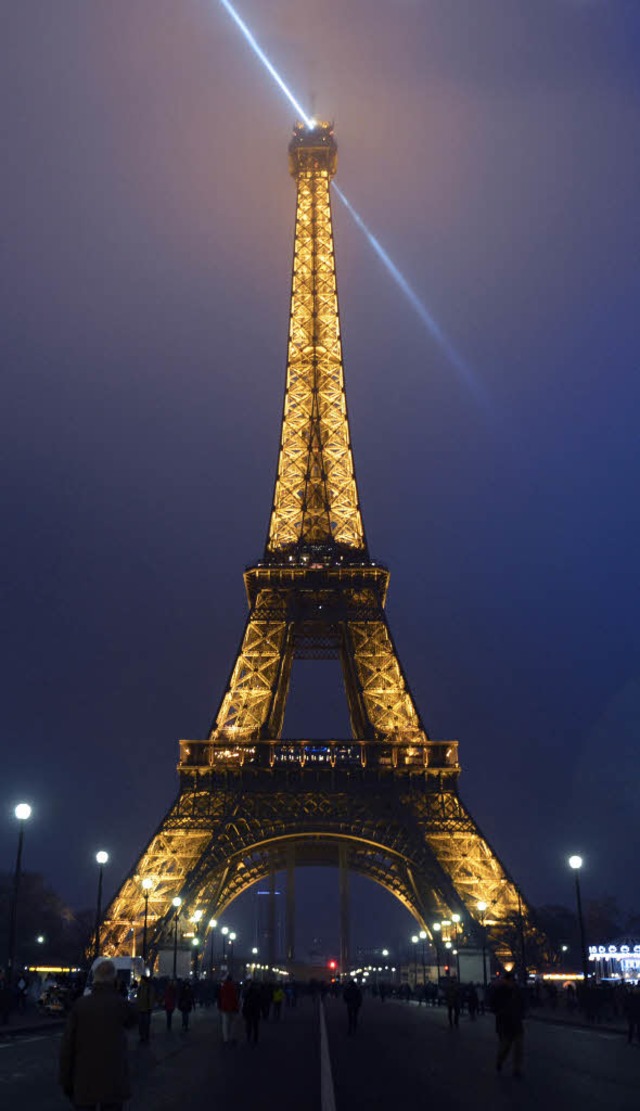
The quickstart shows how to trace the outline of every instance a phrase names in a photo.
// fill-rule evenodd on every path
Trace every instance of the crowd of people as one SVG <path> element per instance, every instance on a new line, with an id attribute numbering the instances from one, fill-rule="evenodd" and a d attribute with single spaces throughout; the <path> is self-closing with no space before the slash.
<path id="1" fill-rule="evenodd" d="M 415 987 L 377 983 L 360 986 L 353 978 L 346 983 L 315 981 L 303 983 L 248 979 L 239 984 L 228 974 L 223 981 L 143 977 L 137 984 L 118 977 L 113 961 L 104 960 L 94 968 L 90 992 L 81 979 L 73 979 L 60 988 L 56 982 L 36 983 L 23 974 L 11 987 L 0 975 L 0 1022 L 11 1002 L 23 1010 L 29 991 L 42 990 L 41 999 L 60 989 L 69 1012 L 61 1049 L 60 1083 L 77 1106 L 107 1105 L 118 1111 L 129 1093 L 126 1031 L 137 1027 L 141 1046 L 150 1043 L 152 1012 L 164 1011 L 166 1033 L 172 1033 L 175 1013 L 180 1013 L 182 1033 L 189 1033 L 191 1015 L 196 1007 L 217 1008 L 220 1016 L 221 1043 L 225 1049 L 235 1047 L 243 1036 L 251 1048 L 259 1044 L 261 1023 L 281 1021 L 283 1007 L 296 1007 L 300 991 L 321 999 L 328 995 L 342 998 L 346 1013 L 346 1032 L 355 1035 L 365 994 L 384 1002 L 391 996 L 427 1006 L 446 1008 L 448 1025 L 456 1029 L 464 1012 L 472 1021 L 489 1011 L 494 1017 L 498 1044 L 495 1067 L 499 1073 L 510 1058 L 514 1075 L 522 1075 L 525 1012 L 538 1006 L 576 1008 L 593 1024 L 609 1016 L 626 1019 L 628 1042 L 640 1041 L 640 985 L 568 985 L 560 997 L 554 983 L 533 984 L 521 989 L 511 972 L 505 972 L 486 987 L 482 984 L 460 984 L 452 975 Z"/>

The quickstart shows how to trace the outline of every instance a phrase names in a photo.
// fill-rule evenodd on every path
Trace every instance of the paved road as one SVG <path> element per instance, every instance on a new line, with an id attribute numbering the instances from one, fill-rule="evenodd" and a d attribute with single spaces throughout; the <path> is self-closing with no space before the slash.
<path id="1" fill-rule="evenodd" d="M 387 1001 L 370 1000 L 363 1009 L 361 1026 L 355 1038 L 347 1038 L 345 1017 L 337 1004 L 326 1008 L 337 1111 L 366 1106 L 367 1111 L 402 1111 L 415 1108 L 417 1100 L 442 1111 L 518 1109 L 529 1111 L 635 1111 L 640 1108 L 640 1045 L 629 1047 L 620 1035 L 530 1021 L 526 1024 L 524 1080 L 513 1078 L 508 1067 L 499 1076 L 495 1071 L 496 1041 L 493 1016 L 480 1017 L 473 1023 L 463 1015 L 458 1029 L 449 1029 L 445 1008 L 427 1008 Z"/>
<path id="2" fill-rule="evenodd" d="M 415 1111 L 422 1106 L 437 1107 L 438 1111 L 534 1111 L 637 1111 L 640 1106 L 640 1046 L 627 1047 L 625 1039 L 615 1034 L 531 1022 L 527 1024 L 524 1080 L 494 1073 L 495 1035 L 491 1016 L 472 1023 L 464 1017 L 458 1030 L 449 1030 L 444 1010 L 367 999 L 357 1036 L 348 1038 L 343 1002 L 329 999 L 325 1007 L 328 1048 L 337 1111 Z M 282 1023 L 262 1024 L 260 1045 L 254 1049 L 240 1040 L 236 1047 L 222 1047 L 216 1012 L 198 1011 L 190 1034 L 165 1034 L 161 1015 L 155 1015 L 151 1047 L 140 1047 L 131 1039 L 135 1093 L 127 1111 L 299 1111 L 330 1111 L 332 1104 L 321 1101 L 320 1023 L 316 1005 L 304 999 L 295 1010 L 284 1010 Z M 48 1032 L 0 1040 L 0 1107 L 27 1111 L 59 1111 L 70 1106 L 54 1086 L 60 1035 Z"/>

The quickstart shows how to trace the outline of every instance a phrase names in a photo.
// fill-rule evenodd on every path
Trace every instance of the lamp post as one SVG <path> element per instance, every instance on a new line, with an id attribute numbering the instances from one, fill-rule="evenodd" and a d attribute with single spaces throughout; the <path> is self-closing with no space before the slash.
<path id="1" fill-rule="evenodd" d="M 197 979 L 198 969 L 199 950 L 200 940 L 198 930 L 204 914 L 203 910 L 197 909 L 193 914 L 191 921 L 194 926 L 194 936 L 192 940 L 192 975 Z"/>
<path id="2" fill-rule="evenodd" d="M 578 855 L 572 855 L 568 860 L 569 867 L 574 871 L 575 875 L 576 899 L 580 934 L 581 956 L 584 982 L 586 986 L 588 978 L 588 964 L 586 951 L 584 921 L 583 916 L 580 884 L 579 879 L 579 874 L 583 864 L 583 859 Z"/>
<path id="3" fill-rule="evenodd" d="M 414 946 L 414 989 L 417 990 L 417 974 L 418 966 L 417 947 L 419 939 L 417 935 L 413 935 L 411 938 L 411 941 Z"/>
<path id="4" fill-rule="evenodd" d="M 517 887 L 518 905 L 518 923 L 520 947 L 520 959 L 522 984 L 526 989 L 528 976 L 527 971 L 527 964 L 525 943 L 524 920 L 523 914 L 521 892 Z"/>
<path id="5" fill-rule="evenodd" d="M 177 980 L 177 957 L 178 935 L 178 927 L 181 909 L 182 901 L 180 897 L 176 896 L 172 901 L 172 905 L 176 910 L 174 922 L 174 934 L 173 957 L 173 980 Z"/>
<path id="6" fill-rule="evenodd" d="M 482 900 L 477 903 L 477 908 L 481 915 L 482 935 L 482 948 L 483 970 L 483 980 L 485 995 L 486 999 L 487 981 L 486 952 L 486 925 L 485 927 L 486 912 L 488 908 L 488 904 Z"/>
<path id="7" fill-rule="evenodd" d="M 439 991 L 440 975 L 440 960 L 439 937 L 441 929 L 441 923 L 437 922 L 432 924 L 432 934 L 436 951 L 437 977 L 437 987 Z M 437 994 L 437 998 L 439 999 L 439 994 Z"/>
<path id="8" fill-rule="evenodd" d="M 150 890 L 153 885 L 153 882 L 149 877 L 142 880 L 144 904 L 143 942 L 142 949 L 142 958 L 146 969 L 147 957 L 147 939 L 148 917 L 148 907 L 150 894 Z"/>
<path id="9" fill-rule="evenodd" d="M 102 908 L 103 874 L 104 865 L 109 861 L 109 854 L 102 850 L 97 852 L 95 858 L 99 868 L 97 896 L 96 915 L 94 942 L 94 961 L 98 959 L 100 944 L 100 931 Z"/>
<path id="10" fill-rule="evenodd" d="M 234 942 L 237 936 L 235 932 L 230 932 L 228 936 L 228 956 L 229 974 L 233 977 L 233 966 L 234 946 Z"/>
<path id="11" fill-rule="evenodd" d="M 226 967 L 227 955 L 227 940 L 230 930 L 226 925 L 221 928 L 222 942 L 222 961 Z"/>
<path id="12" fill-rule="evenodd" d="M 454 925 L 454 943 L 456 947 L 454 951 L 456 958 L 456 969 L 458 984 L 460 984 L 460 963 L 458 943 L 459 929 L 461 921 L 461 916 L 458 914 L 452 914 L 452 921 Z"/>
<path id="13" fill-rule="evenodd" d="M 214 917 L 209 920 L 209 928 L 211 932 L 210 950 L 209 959 L 209 974 L 210 980 L 213 976 L 214 964 L 214 951 L 215 935 L 213 931 L 216 929 L 218 923 Z"/>
<path id="14" fill-rule="evenodd" d="M 421 942 L 422 952 L 422 962 L 423 984 L 423 993 L 426 986 L 426 968 L 425 947 L 425 943 L 427 939 L 427 934 L 425 930 L 421 930 L 418 935 Z M 426 1001 L 426 995 L 425 997 L 425 1003 Z"/>
<path id="15" fill-rule="evenodd" d="M 7 980 L 10 988 L 13 979 L 17 912 L 19 891 L 21 875 L 21 867 L 24 837 L 24 823 L 30 818 L 32 811 L 31 806 L 26 803 L 19 803 L 14 810 L 14 814 L 19 823 L 19 831 L 10 915 L 7 969 Z"/>
<path id="16" fill-rule="evenodd" d="M 389 951 L 387 948 L 383 948 L 381 952 L 383 959 L 387 960 L 389 957 Z M 389 972 L 389 967 L 385 963 L 385 972 Z M 393 979 L 395 983 L 395 975 Z M 387 978 L 385 976 L 385 981 Z"/>

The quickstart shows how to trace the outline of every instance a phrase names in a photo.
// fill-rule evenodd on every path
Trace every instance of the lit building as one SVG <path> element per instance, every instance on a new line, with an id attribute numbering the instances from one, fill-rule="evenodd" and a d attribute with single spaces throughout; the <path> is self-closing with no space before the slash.
<path id="1" fill-rule="evenodd" d="M 589 945 L 589 960 L 594 968 L 597 981 L 605 980 L 610 981 L 623 980 L 629 982 L 636 983 L 640 981 L 640 943 L 634 940 L 625 939 L 619 942 L 606 945 Z"/>

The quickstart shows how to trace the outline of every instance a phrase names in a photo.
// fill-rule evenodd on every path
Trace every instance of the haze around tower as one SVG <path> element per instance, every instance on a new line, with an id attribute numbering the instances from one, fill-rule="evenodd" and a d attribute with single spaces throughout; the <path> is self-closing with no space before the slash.
<path id="1" fill-rule="evenodd" d="M 429 734 L 460 740 L 462 797 L 532 902 L 571 902 L 564 860 L 573 851 L 585 857 L 585 898 L 610 893 L 632 905 L 638 845 L 634 777 L 640 707 L 638 453 L 637 205 L 640 153 L 635 139 L 640 91 L 639 6 L 491 0 L 448 3 L 241 1 L 241 11 L 273 63 L 305 101 L 338 121 L 339 184 L 481 376 L 500 420 L 492 426 L 404 296 L 399 296 L 341 204 L 334 214 L 346 380 L 354 455 L 371 554 L 390 566 L 389 619 Z M 94 850 L 107 848 L 106 899 L 176 791 L 177 739 L 203 736 L 226 681 L 246 606 L 241 571 L 263 548 L 277 457 L 291 277 L 293 191 L 285 157 L 293 114 L 220 5 L 207 1 L 137 0 L 136 5 L 22 2 L 7 6 L 0 49 L 5 161 L 2 358 L 3 801 L 0 844 L 7 862 L 15 852 L 12 806 L 23 799 L 34 806 L 25 845 L 25 868 L 42 871 L 74 906 L 94 901 Z M 328 730 L 344 699 L 328 687 L 311 706 Z M 290 700 L 300 723 L 309 702 L 303 675 Z"/>

